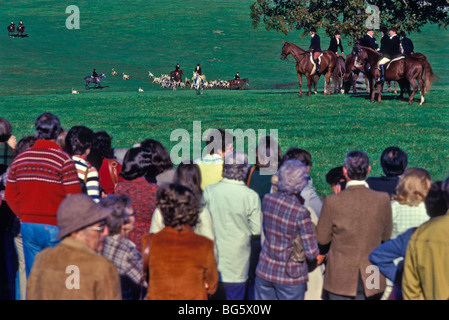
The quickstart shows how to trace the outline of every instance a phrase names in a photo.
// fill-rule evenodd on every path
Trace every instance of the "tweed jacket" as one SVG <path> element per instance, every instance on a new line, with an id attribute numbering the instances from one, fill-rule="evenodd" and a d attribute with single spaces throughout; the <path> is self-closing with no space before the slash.
<path id="1" fill-rule="evenodd" d="M 47 248 L 37 254 L 34 264 L 27 282 L 27 300 L 121 300 L 121 289 L 118 271 L 112 262 L 91 249 L 82 242 L 68 237 L 63 239 L 61 243 L 51 248 Z"/>
<path id="2" fill-rule="evenodd" d="M 325 198 L 319 220 L 316 229 L 316 237 L 319 244 L 324 245 L 331 243 L 329 251 L 324 282 L 324 290 L 338 295 L 351 296 L 356 296 L 359 273 L 364 284 L 365 296 L 369 297 L 384 291 L 386 283 L 385 277 L 378 272 L 379 278 L 370 267 L 369 254 L 383 242 L 389 240 L 392 232 L 392 211 L 389 197 L 387 193 L 374 191 L 363 185 L 354 185 L 348 187 L 337 195 L 330 195 Z"/>

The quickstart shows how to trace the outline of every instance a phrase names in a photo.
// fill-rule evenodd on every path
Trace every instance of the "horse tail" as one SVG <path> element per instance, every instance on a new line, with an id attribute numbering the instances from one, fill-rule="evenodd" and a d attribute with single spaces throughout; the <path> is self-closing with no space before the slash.
<path id="1" fill-rule="evenodd" d="M 430 64 L 427 59 L 424 60 L 423 58 L 422 63 L 424 69 L 423 76 L 425 81 L 424 84 L 424 93 L 426 93 L 430 92 L 431 86 L 432 88 L 433 81 L 438 81 L 438 78 L 433 71 L 433 70 Z"/>

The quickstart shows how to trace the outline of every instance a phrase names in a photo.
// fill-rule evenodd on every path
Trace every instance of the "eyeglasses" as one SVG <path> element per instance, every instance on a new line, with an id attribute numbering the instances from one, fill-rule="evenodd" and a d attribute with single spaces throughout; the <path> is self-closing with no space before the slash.
<path id="1" fill-rule="evenodd" d="M 86 228 L 88 229 L 96 231 L 103 232 L 106 227 L 106 226 L 105 222 L 104 224 L 99 225 L 101 226 L 93 227 L 93 226 Z"/>

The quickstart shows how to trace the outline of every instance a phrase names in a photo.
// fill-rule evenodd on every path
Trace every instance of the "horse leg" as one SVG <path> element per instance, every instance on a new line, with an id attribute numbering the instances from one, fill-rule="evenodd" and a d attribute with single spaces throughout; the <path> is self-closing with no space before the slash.
<path id="1" fill-rule="evenodd" d="M 317 84 L 320 77 L 320 76 L 321 75 L 317 74 L 313 76 L 313 82 L 314 90 L 314 94 L 317 94 Z"/>
<path id="2" fill-rule="evenodd" d="M 382 88 L 383 84 L 377 84 L 378 101 L 379 104 L 381 101 Z"/>
<path id="3" fill-rule="evenodd" d="M 420 76 L 417 81 L 418 81 L 418 86 L 419 84 L 421 98 L 420 103 L 420 105 L 423 105 L 424 101 L 425 103 L 424 92 L 424 82 L 422 78 Z"/>
<path id="4" fill-rule="evenodd" d="M 313 83 L 313 76 L 307 76 L 307 79 L 308 93 L 309 98 L 311 95 L 311 91 Z"/>
<path id="5" fill-rule="evenodd" d="M 374 80 L 370 80 L 370 100 L 371 102 L 375 102 L 375 91 Z"/>
<path id="6" fill-rule="evenodd" d="M 352 78 L 353 92 L 355 94 L 357 93 L 357 89 L 356 87 L 357 81 L 359 74 L 360 73 L 354 73 Z"/>
<path id="7" fill-rule="evenodd" d="M 413 89 L 412 93 L 409 98 L 409 105 L 411 105 L 415 95 L 418 89 L 418 85 L 416 83 L 414 78 L 413 78 L 409 80 L 409 82 Z M 422 102 L 422 99 L 421 100 Z"/>
<path id="8" fill-rule="evenodd" d="M 327 95 L 330 95 L 331 93 L 331 73 L 330 68 L 326 75 L 326 84 L 328 88 L 328 92 Z"/>
<path id="9" fill-rule="evenodd" d="M 297 74 L 299 81 L 299 97 L 303 96 L 302 95 L 302 74 L 298 73 Z"/>
<path id="10" fill-rule="evenodd" d="M 397 94 L 397 89 L 398 85 L 397 81 L 394 81 L 394 94 Z"/>

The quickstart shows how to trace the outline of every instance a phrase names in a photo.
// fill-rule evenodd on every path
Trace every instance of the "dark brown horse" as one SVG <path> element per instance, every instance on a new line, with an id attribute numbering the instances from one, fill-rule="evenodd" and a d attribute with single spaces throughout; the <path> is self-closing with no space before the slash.
<path id="1" fill-rule="evenodd" d="M 182 69 L 178 71 L 171 71 L 170 74 L 170 79 L 176 82 L 182 81 L 181 80 L 182 76 L 184 73 L 184 71 Z"/>
<path id="2" fill-rule="evenodd" d="M 345 93 L 349 93 L 348 92 L 351 86 L 353 87 L 353 93 L 357 93 L 356 83 L 360 73 L 362 72 L 364 75 L 366 87 L 366 91 L 368 91 L 370 87 L 368 79 L 366 75 L 364 74 L 362 69 L 356 66 L 355 65 L 355 56 L 351 53 L 346 57 L 345 62 L 345 75 L 343 80 Z"/>
<path id="3" fill-rule="evenodd" d="M 339 56 L 336 62 L 336 66 L 332 74 L 332 80 L 334 84 L 334 93 L 339 93 L 339 92 L 343 93 L 341 88 L 342 84 L 342 80 L 345 75 L 345 60 L 343 57 Z"/>
<path id="4" fill-rule="evenodd" d="M 402 89 L 406 84 L 410 84 L 413 90 L 409 97 L 409 104 L 411 104 L 416 93 L 420 89 L 421 98 L 420 105 L 425 102 L 424 94 L 429 92 L 433 82 L 437 78 L 432 69 L 426 57 L 422 54 L 414 55 L 392 62 L 385 68 L 385 81 L 397 81 Z M 375 94 L 374 86 L 377 84 L 378 102 L 381 102 L 381 91 L 383 83 L 379 81 L 381 75 L 377 63 L 380 57 L 380 53 L 370 48 L 360 46 L 356 45 L 353 49 L 352 55 L 356 55 L 356 65 L 366 69 L 366 74 L 370 80 L 371 88 L 371 101 L 374 102 Z M 401 98 L 403 91 L 401 90 Z M 371 66 L 368 68 L 365 66 Z"/>
<path id="5" fill-rule="evenodd" d="M 247 78 L 243 78 L 245 79 L 233 79 L 228 81 L 229 83 L 229 89 L 233 89 L 236 85 L 238 89 L 243 89 L 243 85 L 246 83 L 249 87 L 249 79 Z"/>
<path id="6" fill-rule="evenodd" d="M 331 86 L 330 79 L 336 65 L 337 56 L 332 52 L 328 50 L 322 52 L 320 67 L 320 71 L 316 74 L 314 65 L 311 61 L 311 52 L 304 50 L 292 43 L 284 41 L 284 43 L 280 57 L 283 61 L 290 53 L 295 58 L 297 75 L 299 80 L 299 97 L 302 97 L 302 75 L 305 75 L 307 79 L 308 93 L 310 97 L 311 93 L 312 84 L 316 93 L 316 85 L 319 79 L 320 75 L 324 75 L 326 79 L 326 83 L 327 89 L 324 94 L 331 94 Z"/>

